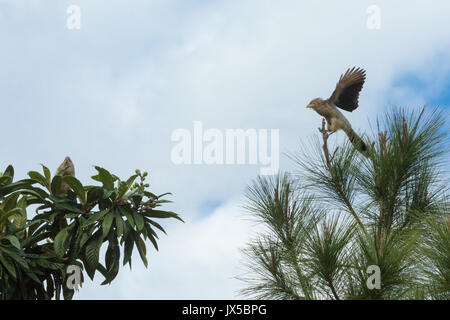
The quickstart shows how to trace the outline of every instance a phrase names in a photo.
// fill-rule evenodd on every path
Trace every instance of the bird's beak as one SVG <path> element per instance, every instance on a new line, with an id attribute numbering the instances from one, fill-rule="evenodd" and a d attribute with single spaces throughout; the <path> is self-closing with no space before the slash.
<path id="1" fill-rule="evenodd" d="M 305 107 L 307 108 L 311 108 L 311 105 L 309 104 Z"/>

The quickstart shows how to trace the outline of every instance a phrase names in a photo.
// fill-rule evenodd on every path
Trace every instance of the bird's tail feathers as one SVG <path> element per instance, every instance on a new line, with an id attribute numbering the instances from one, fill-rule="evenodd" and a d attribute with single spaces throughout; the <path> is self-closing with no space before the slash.
<path id="1" fill-rule="evenodd" d="M 367 157 L 368 155 L 368 150 L 367 146 L 364 142 L 353 129 L 349 128 L 351 129 L 345 130 L 345 131 L 353 146 L 361 153 L 365 156 Z"/>

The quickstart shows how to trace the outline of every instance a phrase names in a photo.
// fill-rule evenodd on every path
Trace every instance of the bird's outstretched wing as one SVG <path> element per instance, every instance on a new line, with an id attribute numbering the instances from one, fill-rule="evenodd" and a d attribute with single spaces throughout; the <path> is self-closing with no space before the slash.
<path id="1" fill-rule="evenodd" d="M 365 81 L 366 76 L 365 74 L 365 70 L 358 68 L 353 67 L 352 69 L 348 69 L 340 78 L 338 82 L 334 91 L 329 99 L 328 99 L 331 103 L 344 110 L 351 112 L 358 107 L 358 103 L 359 93 L 361 90 Z"/>

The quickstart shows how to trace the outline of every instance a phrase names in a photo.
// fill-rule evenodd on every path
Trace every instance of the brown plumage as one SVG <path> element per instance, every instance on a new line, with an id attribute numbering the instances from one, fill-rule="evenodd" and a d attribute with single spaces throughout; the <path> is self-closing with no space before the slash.
<path id="1" fill-rule="evenodd" d="M 70 158 L 70 157 L 67 156 L 61 164 L 56 171 L 56 175 L 69 176 L 75 176 L 75 170 L 74 165 Z M 63 182 L 61 186 L 61 189 L 62 193 L 67 194 L 69 187 L 67 184 Z"/>
<path id="2" fill-rule="evenodd" d="M 359 92 L 360 92 L 364 84 L 366 77 L 365 72 L 362 68 L 353 68 L 347 70 L 345 74 L 341 75 L 339 80 L 334 91 L 331 96 L 328 100 L 331 103 L 344 110 L 351 112 L 358 107 Z"/>
<path id="3" fill-rule="evenodd" d="M 346 118 L 338 109 L 339 108 L 351 112 L 358 107 L 359 92 L 361 91 L 365 81 L 365 70 L 353 67 L 341 75 L 334 91 L 329 99 L 325 100 L 318 98 L 312 100 L 307 106 L 307 108 L 311 108 L 326 119 L 328 132 L 329 131 L 333 133 L 340 129 L 345 132 L 354 146 L 360 151 L 364 153 L 368 150 L 363 141 L 355 132 Z"/>

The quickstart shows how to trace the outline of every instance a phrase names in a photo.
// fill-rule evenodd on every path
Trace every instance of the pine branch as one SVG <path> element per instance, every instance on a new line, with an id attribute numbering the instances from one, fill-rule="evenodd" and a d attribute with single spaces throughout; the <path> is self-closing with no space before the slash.
<path id="1" fill-rule="evenodd" d="M 340 300 L 340 299 L 337 293 L 332 280 L 330 277 L 327 277 L 326 281 L 332 292 L 332 293 L 336 300 Z M 327 240 L 328 232 L 328 228 L 325 222 L 323 224 L 323 237 L 324 251 L 326 251 L 327 247 Z"/>
<path id="2" fill-rule="evenodd" d="M 350 212 L 353 216 L 358 224 L 365 233 L 368 234 L 362 222 L 344 192 L 342 186 L 339 182 L 334 173 L 332 165 L 332 160 L 330 157 L 330 155 L 327 142 L 329 137 L 329 133 L 325 126 L 325 118 L 322 121 L 322 128 L 318 128 L 322 135 L 323 141 L 323 150 L 326 162 L 327 169 L 330 174 L 338 194 L 341 198 Z M 333 156 L 334 159 L 335 152 Z"/>

